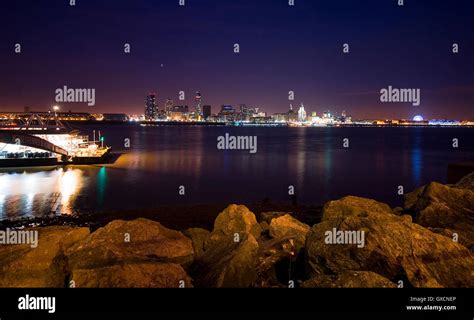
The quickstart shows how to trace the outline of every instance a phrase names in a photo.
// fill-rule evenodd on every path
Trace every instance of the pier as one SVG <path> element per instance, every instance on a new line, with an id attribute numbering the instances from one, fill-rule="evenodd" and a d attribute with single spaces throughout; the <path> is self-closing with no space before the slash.
<path id="1" fill-rule="evenodd" d="M 110 151 L 110 147 L 100 147 L 96 141 L 89 141 L 89 137 L 80 135 L 78 131 L 68 130 L 61 122 L 56 119 L 52 125 L 42 121 L 33 114 L 25 123 L 16 126 L 6 125 L 0 128 L 0 167 L 44 166 L 62 164 L 89 164 L 102 163 Z"/>

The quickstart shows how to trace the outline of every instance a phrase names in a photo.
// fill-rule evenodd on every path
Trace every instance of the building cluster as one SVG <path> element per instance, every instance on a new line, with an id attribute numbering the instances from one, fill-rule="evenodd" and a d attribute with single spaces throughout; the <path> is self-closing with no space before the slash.
<path id="1" fill-rule="evenodd" d="M 202 105 L 202 97 L 200 92 L 195 92 L 194 105 L 191 109 L 188 105 L 184 104 L 175 105 L 174 100 L 167 98 L 162 109 L 158 103 L 156 94 L 151 93 L 146 97 L 145 104 L 145 110 L 143 118 L 142 120 L 140 116 L 132 116 L 131 118 L 135 120 L 158 121 L 206 121 L 211 115 L 211 105 Z"/>
<path id="2" fill-rule="evenodd" d="M 245 104 L 240 104 L 237 108 L 231 105 L 222 105 L 217 113 L 213 114 L 211 111 L 211 105 L 202 105 L 202 96 L 200 92 L 196 92 L 194 100 L 194 104 L 191 108 L 187 105 L 183 104 L 176 105 L 172 99 L 168 98 L 161 109 L 158 103 L 156 94 L 150 93 L 145 100 L 145 111 L 143 116 L 131 116 L 132 120 L 159 121 L 180 121 L 184 122 L 189 121 L 218 122 L 241 124 L 286 124 L 308 126 L 312 125 L 317 126 L 324 126 L 342 123 L 351 123 L 351 117 L 346 115 L 344 110 L 340 116 L 333 115 L 330 111 L 326 111 L 320 117 L 314 111 L 309 115 L 302 104 L 296 112 L 291 104 L 287 112 L 270 115 L 265 112 L 261 111 L 259 107 L 250 107 Z"/>
<path id="3" fill-rule="evenodd" d="M 150 93 L 145 100 L 144 114 L 138 115 L 130 115 L 119 113 L 101 113 L 93 114 L 82 112 L 60 112 L 58 105 L 46 112 L 33 112 L 26 106 L 24 112 L 6 112 L 0 113 L 0 125 L 4 126 L 10 124 L 15 125 L 16 122 L 24 123 L 28 122 L 32 115 L 44 122 L 52 118 L 62 121 L 93 121 L 116 122 L 144 122 L 148 123 L 157 122 L 175 122 L 206 123 L 244 125 L 291 126 L 310 126 L 314 127 L 339 126 L 450 126 L 474 126 L 474 121 L 466 120 L 462 121 L 441 119 L 437 120 L 425 120 L 421 115 L 417 115 L 411 119 L 379 119 L 355 120 L 344 111 L 339 114 L 332 113 L 328 110 L 320 114 L 316 112 L 307 112 L 303 103 L 296 111 L 291 103 L 287 112 L 271 114 L 261 111 L 259 107 L 250 107 L 245 104 L 241 104 L 237 107 L 230 105 L 221 105 L 216 113 L 212 113 L 211 105 L 203 103 L 201 92 L 196 92 L 191 107 L 186 104 L 175 104 L 171 98 L 165 99 L 164 104 L 160 108 L 156 94 Z"/>
<path id="4" fill-rule="evenodd" d="M 314 111 L 309 114 L 305 109 L 304 105 L 302 103 L 297 111 L 294 110 L 292 104 L 286 113 L 277 113 L 272 116 L 272 120 L 276 122 L 282 123 L 286 123 L 290 125 L 297 126 L 324 126 L 342 124 L 351 124 L 352 120 L 350 116 L 349 117 L 344 110 L 340 115 L 333 114 L 329 111 L 326 111 L 319 115 Z"/>

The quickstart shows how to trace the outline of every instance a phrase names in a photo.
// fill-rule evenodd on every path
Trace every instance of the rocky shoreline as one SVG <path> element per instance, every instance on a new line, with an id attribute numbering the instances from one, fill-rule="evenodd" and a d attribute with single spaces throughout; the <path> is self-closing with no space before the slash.
<path id="1" fill-rule="evenodd" d="M 306 288 L 379 287 L 386 288 L 409 287 L 474 287 L 474 172 L 452 186 L 433 182 L 406 195 L 404 208 L 391 208 L 385 204 L 374 200 L 350 196 L 325 203 L 317 223 L 305 223 L 291 212 L 274 211 L 254 213 L 245 206 L 232 204 L 221 211 L 210 229 L 198 227 L 177 231 L 165 227 L 158 222 L 144 218 L 130 220 L 116 219 L 98 228 L 70 226 L 57 226 L 35 227 L 39 235 L 38 247 L 33 248 L 27 244 L 0 245 L 0 287 L 139 287 L 172 288 L 210 287 L 255 288 L 270 287 L 277 288 L 300 287 Z"/>

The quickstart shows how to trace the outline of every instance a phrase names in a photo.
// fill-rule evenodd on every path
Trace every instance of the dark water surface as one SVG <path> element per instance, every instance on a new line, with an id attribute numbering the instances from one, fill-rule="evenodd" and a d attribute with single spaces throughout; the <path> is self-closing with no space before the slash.
<path id="1" fill-rule="evenodd" d="M 177 126 L 146 127 L 117 125 L 100 127 L 107 144 L 124 153 L 114 164 L 27 169 L 0 169 L 0 219 L 47 215 L 55 203 L 59 204 L 58 212 L 68 214 L 136 209 L 138 215 L 142 209 L 174 204 L 251 203 L 267 198 L 274 202 L 289 202 L 288 186 L 294 186 L 299 202 L 305 204 L 320 204 L 349 194 L 377 199 L 393 206 L 402 204 L 402 199 L 397 193 L 397 187 L 402 185 L 407 192 L 431 181 L 446 182 L 448 162 L 474 161 L 474 128 L 261 128 Z M 244 150 L 217 150 L 217 137 L 225 134 L 258 136 L 258 153 L 252 154 Z M 90 133 L 99 126 L 82 126 L 82 133 Z M 452 148 L 452 138 L 459 138 L 459 149 Z M 178 195 L 179 186 L 185 186 L 185 196 Z M 349 148 L 343 148 L 343 138 L 349 138 Z M 130 148 L 124 148 L 125 139 L 130 139 Z"/>

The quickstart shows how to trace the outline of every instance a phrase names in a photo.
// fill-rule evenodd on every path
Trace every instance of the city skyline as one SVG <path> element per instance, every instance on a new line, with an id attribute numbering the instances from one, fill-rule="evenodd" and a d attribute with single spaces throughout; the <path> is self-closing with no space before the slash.
<path id="1" fill-rule="evenodd" d="M 238 1 L 201 1 L 197 3 L 188 0 L 183 8 L 175 1 L 160 3 L 118 1 L 112 6 L 103 1 L 88 3 L 78 2 L 74 7 L 61 0 L 46 6 L 27 0 L 1 4 L 2 38 L 0 57 L 4 63 L 0 87 L 0 111 L 22 111 L 26 105 L 33 109 L 56 104 L 54 91 L 64 86 L 96 89 L 96 102 L 93 107 L 83 103 L 63 103 L 63 109 L 93 113 L 101 112 L 135 114 L 143 113 L 143 92 L 156 92 L 161 109 L 168 97 L 178 104 L 180 91 L 186 92 L 185 103 L 194 110 L 197 90 L 202 96 L 202 105 L 211 105 L 215 108 L 223 104 L 238 106 L 243 103 L 259 107 L 269 113 L 287 112 L 290 103 L 297 105 L 303 102 L 309 111 L 348 110 L 355 118 L 411 118 L 419 114 L 431 119 L 474 119 L 474 65 L 472 61 L 474 23 L 469 13 L 472 5 L 467 1 L 459 1 L 454 7 L 437 0 L 428 4 L 407 2 L 404 6 L 398 6 L 396 1 L 374 1 L 346 3 L 341 7 L 337 4 L 298 0 L 292 8 L 287 1 Z M 408 103 L 380 103 L 380 90 L 389 86 L 420 89 L 422 103 L 416 107 Z M 17 21 L 38 20 L 34 29 Z M 14 53 L 15 44 L 21 44 L 21 53 Z M 295 93 L 294 101 L 288 101 L 289 90 Z M 454 43 L 459 45 L 458 54 L 451 51 Z M 129 44 L 130 53 L 124 53 L 124 44 Z M 347 43 L 350 52 L 344 53 L 343 46 Z M 239 44 L 239 53 L 234 52 L 234 44 Z"/>
<path id="2" fill-rule="evenodd" d="M 66 103 L 60 104 L 56 103 L 50 106 L 39 106 L 37 107 L 25 106 L 20 110 L 14 110 L 0 109 L 0 115 L 10 113 L 19 115 L 23 113 L 30 114 L 42 114 L 55 111 L 59 114 L 75 114 L 104 115 L 123 115 L 129 117 L 136 118 L 141 117 L 146 120 L 160 120 L 165 115 L 170 112 L 175 112 L 192 115 L 200 114 L 201 120 L 205 120 L 209 116 L 217 116 L 226 109 L 237 114 L 242 114 L 244 108 L 256 117 L 266 117 L 275 119 L 275 116 L 284 115 L 294 112 L 295 117 L 295 121 L 302 122 L 301 118 L 322 117 L 326 117 L 328 113 L 333 117 L 352 118 L 356 120 L 408 120 L 419 121 L 436 120 L 459 121 L 468 121 L 472 123 L 473 119 L 465 118 L 452 118 L 446 117 L 430 118 L 421 113 L 417 113 L 413 116 L 409 116 L 403 115 L 399 117 L 369 117 L 365 116 L 353 117 L 349 109 L 349 113 L 346 109 L 320 108 L 316 109 L 303 103 L 291 101 L 285 111 L 270 112 L 256 105 L 241 103 L 237 105 L 225 104 L 221 104 L 214 106 L 202 102 L 202 96 L 199 91 L 195 91 L 199 96 L 199 105 L 202 110 L 197 112 L 197 96 L 189 103 L 185 100 L 181 100 L 175 101 L 170 98 L 160 100 L 155 92 L 148 93 L 140 110 L 134 113 L 94 110 L 94 112 L 80 110 L 81 108 L 74 109 L 75 103 Z M 300 116 L 302 111 L 305 116 Z"/>

